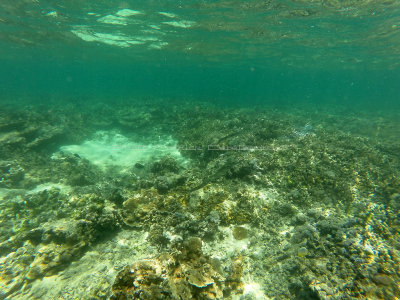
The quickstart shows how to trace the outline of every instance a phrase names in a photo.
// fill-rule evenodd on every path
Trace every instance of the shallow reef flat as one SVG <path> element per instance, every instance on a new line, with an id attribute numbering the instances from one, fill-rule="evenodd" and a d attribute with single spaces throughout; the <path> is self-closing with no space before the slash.
<path id="1" fill-rule="evenodd" d="M 174 101 L 163 99 L 141 99 L 111 104 L 101 103 L 0 106 L 0 299 L 395 299 L 400 297 L 400 217 L 400 135 L 399 112 L 359 110 L 329 106 L 319 110 L 313 106 L 227 106 L 195 101 Z"/>

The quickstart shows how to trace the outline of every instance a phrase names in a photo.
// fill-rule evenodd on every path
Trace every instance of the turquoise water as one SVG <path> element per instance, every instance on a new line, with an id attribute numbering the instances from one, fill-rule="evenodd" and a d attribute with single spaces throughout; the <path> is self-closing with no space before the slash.
<path id="1" fill-rule="evenodd" d="M 400 13 L 397 1 L 361 1 L 245 1 L 216 2 L 212 1 L 161 1 L 112 2 L 70 1 L 53 3 L 49 1 L 22 1 L 17 4 L 13 1 L 3 1 L 0 12 L 2 69 L 0 87 L 2 94 L 47 94 L 101 96 L 106 94 L 119 96 L 150 95 L 180 97 L 198 97 L 226 101 L 299 101 L 308 100 L 322 102 L 333 99 L 344 102 L 385 101 L 396 103 L 397 97 Z M 123 9 L 130 9 L 125 17 L 117 14 Z"/>
<path id="2" fill-rule="evenodd" d="M 0 299 L 226 299 L 239 300 L 295 299 L 400 299 L 400 220 L 400 0 L 263 0 L 87 1 L 2 0 L 0 4 Z"/>
<path id="3" fill-rule="evenodd" d="M 87 97 L 128 97 L 143 96 L 193 98 L 215 101 L 230 102 L 313 102 L 320 104 L 333 101 L 345 104 L 375 104 L 397 107 L 399 74 L 397 70 L 369 70 L 357 66 L 357 70 L 335 70 L 298 68 L 292 69 L 286 65 L 279 68 L 270 68 L 260 63 L 248 64 L 247 66 L 233 65 L 212 66 L 195 62 L 182 61 L 175 58 L 149 63 L 125 61 L 103 62 L 100 56 L 97 62 L 54 58 L 47 59 L 38 54 L 33 61 L 7 61 L 3 63 L 5 74 L 1 75 L 4 79 L 0 87 L 3 95 L 12 96 L 26 95 L 63 98 L 63 95 Z"/>

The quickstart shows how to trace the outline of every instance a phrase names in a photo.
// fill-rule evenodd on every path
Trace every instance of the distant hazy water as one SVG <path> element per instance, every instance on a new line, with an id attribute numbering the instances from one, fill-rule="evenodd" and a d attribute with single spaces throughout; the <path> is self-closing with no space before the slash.
<path id="1" fill-rule="evenodd" d="M 323 70 L 292 70 L 285 68 L 273 70 L 263 66 L 251 64 L 247 67 L 224 66 L 204 67 L 195 62 L 176 63 L 164 62 L 160 64 L 123 62 L 102 63 L 98 62 L 79 62 L 63 60 L 39 58 L 34 60 L 6 61 L 2 63 L 0 89 L 2 101 L 15 101 L 20 96 L 39 98 L 44 102 L 48 99 L 61 101 L 67 99 L 78 101 L 85 99 L 107 99 L 112 100 L 140 97 L 168 97 L 208 101 L 239 102 L 245 103 L 258 102 L 290 102 L 314 102 L 320 105 L 326 102 L 357 105 L 365 103 L 389 106 L 398 106 L 400 73 L 394 70 L 388 71 L 337 70 L 333 71 Z"/>

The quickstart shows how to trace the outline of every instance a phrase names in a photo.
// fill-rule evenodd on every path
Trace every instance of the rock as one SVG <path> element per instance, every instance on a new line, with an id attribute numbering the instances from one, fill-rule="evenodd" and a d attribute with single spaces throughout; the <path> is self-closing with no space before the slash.
<path id="1" fill-rule="evenodd" d="M 118 274 L 112 288 L 113 294 L 110 299 L 115 299 L 122 300 L 134 298 L 143 299 L 206 299 L 224 299 L 224 290 L 229 290 L 232 294 L 236 292 L 240 294 L 242 291 L 238 288 L 240 285 L 240 277 L 242 273 L 241 263 L 235 261 L 232 265 L 232 269 L 229 277 L 224 280 L 221 274 L 213 268 L 215 264 L 209 257 L 203 255 L 201 247 L 202 243 L 199 238 L 190 238 L 183 243 L 179 254 L 174 256 L 165 253 L 154 259 L 140 261 L 126 268 Z"/>
<path id="2" fill-rule="evenodd" d="M 25 172 L 24 170 L 17 162 L 13 161 L 0 161 L 0 187 L 15 188 L 20 187 L 21 183 L 23 180 L 25 176 Z"/>
<path id="3" fill-rule="evenodd" d="M 170 156 L 164 156 L 164 157 L 160 159 L 160 160 L 153 163 L 150 168 L 151 172 L 157 174 L 162 175 L 166 173 L 178 173 L 179 169 L 179 165 L 175 158 L 174 158 Z"/>
<path id="4" fill-rule="evenodd" d="M 235 226 L 233 229 L 233 235 L 235 239 L 240 240 L 244 239 L 248 237 L 248 232 L 246 228 L 241 226 Z"/>
<path id="5" fill-rule="evenodd" d="M 377 274 L 373 276 L 375 277 L 372 278 L 375 283 L 382 285 L 389 286 L 393 284 L 393 280 L 388 275 L 380 273 Z"/>
<path id="6" fill-rule="evenodd" d="M 143 169 L 145 166 L 145 165 L 139 162 L 136 162 L 134 165 L 135 168 L 139 169 Z"/>
<path id="7" fill-rule="evenodd" d="M 302 247 L 298 249 L 297 254 L 299 257 L 303 257 L 307 256 L 309 252 L 307 248 L 303 247 Z"/>

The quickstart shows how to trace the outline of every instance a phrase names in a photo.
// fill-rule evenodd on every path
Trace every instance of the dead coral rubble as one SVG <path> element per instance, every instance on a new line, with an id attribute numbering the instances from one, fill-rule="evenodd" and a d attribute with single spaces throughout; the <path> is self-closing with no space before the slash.
<path id="1" fill-rule="evenodd" d="M 113 286 L 113 296 L 110 298 L 116 300 L 131 299 L 222 299 L 232 293 L 242 294 L 240 279 L 243 267 L 240 258 L 233 262 L 230 276 L 224 277 L 215 261 L 204 255 L 201 250 L 202 244 L 200 238 L 191 238 L 182 244 L 181 250 L 174 254 L 162 254 L 156 258 L 140 261 L 132 265 L 127 267 L 121 272 L 117 276 Z"/>

